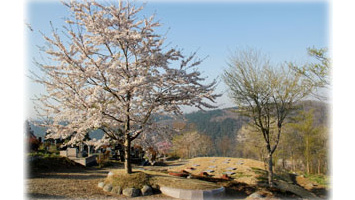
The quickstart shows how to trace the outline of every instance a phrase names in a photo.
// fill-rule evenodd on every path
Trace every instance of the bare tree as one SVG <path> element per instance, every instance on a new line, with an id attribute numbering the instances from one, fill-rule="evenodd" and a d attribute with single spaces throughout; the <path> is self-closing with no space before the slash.
<path id="1" fill-rule="evenodd" d="M 211 154 L 211 146 L 213 146 L 213 144 L 209 136 L 199 133 L 196 131 L 189 131 L 179 135 L 177 135 L 173 138 L 172 142 L 173 146 L 172 149 L 175 154 L 181 157 L 188 158 L 190 158 L 198 156 L 205 156 L 209 155 L 210 152 Z"/>
<path id="2" fill-rule="evenodd" d="M 225 157 L 227 157 L 232 148 L 233 144 L 232 145 L 233 140 L 231 140 L 231 138 L 226 135 L 224 136 L 217 141 L 216 142 L 217 147 L 220 152 L 221 155 Z"/>
<path id="3" fill-rule="evenodd" d="M 116 4 L 100 3 L 93 1 L 72 1 L 63 4 L 69 8 L 70 16 L 67 20 L 63 31 L 59 32 L 53 28 L 52 37 L 42 34 L 49 46 L 44 51 L 51 61 L 47 63 L 37 63 L 43 75 L 33 74 L 32 78 L 37 82 L 45 86 L 47 93 L 38 98 L 38 107 L 39 115 L 51 117 L 51 123 L 46 125 L 50 130 L 49 138 L 72 138 L 66 145 L 82 141 L 90 129 L 101 129 L 105 134 L 103 138 L 97 142 L 97 146 L 112 140 L 125 144 L 125 170 L 127 174 L 132 172 L 130 157 L 131 142 L 152 124 L 151 115 L 156 114 L 181 114 L 180 105 L 194 106 L 201 109 L 216 107 L 204 100 L 214 101 L 219 95 L 212 94 L 216 85 L 216 80 L 208 84 L 202 84 L 205 80 L 196 68 L 203 60 L 195 59 L 195 53 L 186 57 L 178 50 L 174 48 L 168 48 L 164 43 L 165 39 L 155 31 L 160 25 L 153 17 L 145 18 L 139 13 L 144 7 L 136 7 L 128 1 L 120 1 Z"/>
<path id="4" fill-rule="evenodd" d="M 270 186 L 273 186 L 273 162 L 272 158 L 273 154 L 277 148 L 279 143 L 283 125 L 286 119 L 293 110 L 296 102 L 308 95 L 311 90 L 303 79 L 301 75 L 296 73 L 285 66 L 281 65 L 276 67 L 272 66 L 269 60 L 266 56 L 255 50 L 249 49 L 250 50 L 241 51 L 231 56 L 228 64 L 229 68 L 224 71 L 223 78 L 230 90 L 230 96 L 237 106 L 240 113 L 250 118 L 252 124 L 261 133 L 266 145 L 268 164 L 268 181 Z"/>
<path id="5" fill-rule="evenodd" d="M 296 72 L 302 75 L 309 82 L 307 83 L 311 85 L 316 89 L 312 93 L 313 96 L 320 100 L 326 100 L 328 96 L 320 94 L 320 90 L 327 89 L 331 86 L 330 77 L 330 68 L 331 60 L 328 54 L 328 48 L 318 48 L 313 47 L 307 49 L 308 55 L 315 59 L 316 62 L 311 62 L 304 65 L 300 66 L 294 63 L 289 63 L 290 68 Z"/>

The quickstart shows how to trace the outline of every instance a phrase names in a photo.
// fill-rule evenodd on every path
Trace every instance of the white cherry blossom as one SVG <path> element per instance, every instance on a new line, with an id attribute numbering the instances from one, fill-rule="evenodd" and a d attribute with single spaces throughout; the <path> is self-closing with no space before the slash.
<path id="1" fill-rule="evenodd" d="M 127 174 L 131 172 L 130 157 L 130 143 L 145 131 L 144 138 L 148 138 L 149 127 L 153 124 L 151 120 L 153 114 L 182 114 L 180 106 L 194 106 L 201 109 L 206 108 L 214 108 L 214 100 L 221 95 L 212 94 L 216 85 L 215 80 L 208 84 L 196 67 L 201 63 L 194 53 L 190 56 L 184 56 L 178 49 L 165 47 L 164 38 L 155 31 L 161 24 L 154 20 L 154 16 L 144 18 L 140 12 L 144 7 L 137 7 L 126 1 L 119 1 L 118 5 L 91 1 L 72 1 L 63 3 L 69 8 L 71 18 L 66 19 L 67 24 L 64 28 L 64 34 L 54 29 L 52 36 L 42 35 L 51 46 L 44 51 L 52 62 L 38 64 L 44 75 L 40 77 L 34 74 L 34 80 L 44 85 L 48 93 L 38 97 L 38 110 L 40 115 L 51 118 L 51 123 L 46 124 L 50 131 L 49 138 L 71 138 L 67 145 L 81 142 L 89 131 L 95 129 L 101 129 L 105 134 L 103 139 L 94 142 L 95 146 L 99 146 L 113 140 L 124 144 L 126 160 L 125 166 Z"/>

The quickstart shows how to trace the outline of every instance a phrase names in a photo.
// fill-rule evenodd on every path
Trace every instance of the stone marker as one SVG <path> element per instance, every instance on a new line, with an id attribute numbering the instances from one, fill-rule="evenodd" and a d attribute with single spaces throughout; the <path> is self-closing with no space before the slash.
<path id="1" fill-rule="evenodd" d="M 228 172 L 230 171 L 226 172 L 221 173 L 223 174 L 232 175 L 236 173 L 232 172 Z"/>
<path id="2" fill-rule="evenodd" d="M 204 172 L 210 173 L 214 172 L 214 170 L 205 170 Z"/>
<path id="3" fill-rule="evenodd" d="M 142 189 L 141 188 L 141 192 L 143 196 L 152 195 L 153 193 L 153 191 L 151 187 L 147 185 L 144 185 Z"/>
<path id="4" fill-rule="evenodd" d="M 234 167 L 230 167 L 226 168 L 226 170 L 236 170 L 236 168 Z"/>
<path id="5" fill-rule="evenodd" d="M 113 188 L 111 184 L 108 184 L 104 186 L 103 189 L 105 192 L 111 192 L 112 188 Z"/>
<path id="6" fill-rule="evenodd" d="M 216 168 L 216 166 L 209 166 L 209 168 Z"/>
<path id="7" fill-rule="evenodd" d="M 116 186 L 112 188 L 111 193 L 120 195 L 122 192 L 122 188 L 120 186 Z"/>
<path id="8" fill-rule="evenodd" d="M 199 164 L 195 164 L 191 166 L 196 167 L 201 166 Z"/>
<path id="9" fill-rule="evenodd" d="M 128 197 L 136 197 L 141 195 L 141 190 L 134 188 L 125 188 L 122 192 L 122 194 Z"/>
<path id="10" fill-rule="evenodd" d="M 99 182 L 98 185 L 99 188 L 103 188 L 104 186 L 104 182 Z"/>

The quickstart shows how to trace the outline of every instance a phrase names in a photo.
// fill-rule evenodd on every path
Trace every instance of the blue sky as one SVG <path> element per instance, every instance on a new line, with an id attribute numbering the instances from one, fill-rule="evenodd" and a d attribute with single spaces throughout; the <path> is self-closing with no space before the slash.
<path id="1" fill-rule="evenodd" d="M 286 61 L 306 62 L 309 58 L 306 52 L 306 48 L 314 46 L 318 48 L 329 47 L 329 10 L 327 2 L 318 1 L 310 2 L 255 2 L 249 3 L 237 1 L 231 1 L 220 3 L 211 1 L 190 3 L 184 2 L 148 2 L 141 14 L 148 16 L 154 13 L 163 25 L 158 31 L 163 34 L 167 32 L 167 42 L 182 49 L 185 54 L 189 54 L 194 51 L 198 50 L 198 56 L 202 58 L 209 56 L 200 66 L 200 70 L 211 79 L 219 77 L 227 65 L 228 57 L 234 51 L 248 47 L 256 48 L 268 54 L 275 63 Z M 60 28 L 63 23 L 63 19 L 67 14 L 66 8 L 59 3 L 37 2 L 28 2 L 26 7 L 27 11 L 25 21 L 31 25 L 34 31 L 26 31 L 27 49 L 27 57 L 26 64 L 31 70 L 34 66 L 31 61 L 33 57 L 38 57 L 38 51 L 35 46 L 44 44 L 39 31 L 49 34 L 51 29 L 48 21 L 52 21 L 54 26 Z M 27 116 L 34 117 L 33 106 L 29 99 L 43 90 L 40 86 L 26 81 L 26 96 Z M 229 107 L 233 105 L 226 95 L 226 87 L 221 81 L 216 91 L 225 94 L 218 101 L 219 107 Z M 191 109 L 184 109 L 190 112 Z"/>

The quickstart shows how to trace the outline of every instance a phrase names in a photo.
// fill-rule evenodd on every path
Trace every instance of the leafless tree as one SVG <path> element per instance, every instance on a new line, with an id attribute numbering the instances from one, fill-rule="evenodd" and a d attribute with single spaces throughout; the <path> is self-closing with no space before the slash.
<path id="1" fill-rule="evenodd" d="M 294 109 L 295 103 L 307 96 L 310 92 L 312 88 L 306 82 L 301 75 L 289 69 L 287 65 L 283 65 L 273 66 L 268 58 L 257 50 L 250 49 L 238 52 L 231 56 L 228 63 L 229 68 L 224 71 L 223 77 L 224 81 L 229 88 L 231 98 L 237 106 L 240 113 L 250 118 L 251 123 L 261 134 L 265 142 L 267 151 L 268 167 L 268 181 L 270 186 L 273 186 L 273 154 L 277 148 L 279 143 L 283 125 L 288 116 Z"/>

